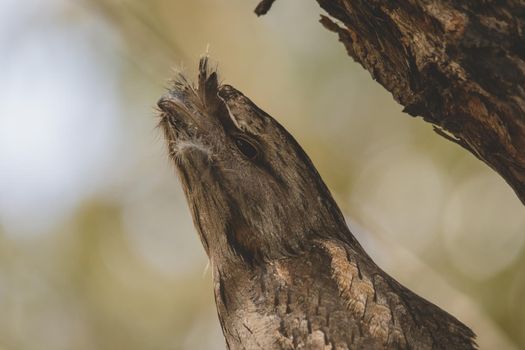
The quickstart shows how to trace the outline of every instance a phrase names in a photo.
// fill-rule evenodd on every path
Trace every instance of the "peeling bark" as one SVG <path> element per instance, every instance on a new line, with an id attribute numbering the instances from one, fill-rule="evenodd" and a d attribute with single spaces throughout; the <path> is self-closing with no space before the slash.
<path id="1" fill-rule="evenodd" d="M 317 0 L 320 5 L 331 17 L 321 16 L 321 23 L 328 29 L 338 34 L 340 40 L 345 46 L 349 55 L 371 73 L 372 77 L 387 89 L 410 116 L 421 116 L 426 121 L 432 123 L 439 134 L 465 148 L 500 174 L 514 190 L 521 201 L 525 204 L 525 0 L 470 0 L 462 1 L 440 0 Z M 260 8 L 267 12 L 273 1 L 264 1 Z"/>

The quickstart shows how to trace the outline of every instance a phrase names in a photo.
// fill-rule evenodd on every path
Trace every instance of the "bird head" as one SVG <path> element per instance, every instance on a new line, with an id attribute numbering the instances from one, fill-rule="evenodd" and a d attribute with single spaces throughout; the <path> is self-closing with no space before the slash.
<path id="1" fill-rule="evenodd" d="M 165 134 L 169 153 L 175 164 L 196 226 L 204 246 L 210 258 L 241 258 L 246 261 L 273 258 L 294 253 L 301 250 L 313 237 L 326 235 L 332 232 L 344 233 L 347 229 L 340 211 L 309 158 L 293 137 L 273 118 L 255 105 L 252 101 L 232 86 L 219 84 L 216 71 L 209 69 L 208 58 L 204 56 L 199 63 L 199 74 L 197 87 L 180 74 L 166 94 L 158 102 L 160 113 L 160 124 Z"/>

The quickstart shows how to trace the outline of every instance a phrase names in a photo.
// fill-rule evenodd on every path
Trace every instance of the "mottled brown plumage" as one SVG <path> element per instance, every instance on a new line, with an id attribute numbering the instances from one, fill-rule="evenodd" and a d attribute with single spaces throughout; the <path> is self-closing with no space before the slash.
<path id="1" fill-rule="evenodd" d="M 167 94 L 160 99 L 161 125 L 165 133 L 170 154 L 176 165 L 196 227 L 211 263 L 218 314 L 228 349 L 475 349 L 473 332 L 452 316 L 405 288 L 379 268 L 366 253 L 350 232 L 336 203 L 308 157 L 289 133 L 279 124 L 233 87 L 219 84 L 216 72 L 209 70 L 207 57 L 200 61 L 198 85 L 194 87 L 181 74 Z"/>

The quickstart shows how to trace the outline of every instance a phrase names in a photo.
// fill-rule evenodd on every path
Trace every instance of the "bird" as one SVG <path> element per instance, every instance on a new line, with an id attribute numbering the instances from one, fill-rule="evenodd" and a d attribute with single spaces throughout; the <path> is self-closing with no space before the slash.
<path id="1" fill-rule="evenodd" d="M 309 157 L 286 129 L 233 86 L 219 82 L 216 66 L 212 68 L 207 54 L 200 59 L 196 84 L 179 72 L 157 104 L 159 112 L 159 127 L 163 130 L 170 158 L 174 165 L 190 209 L 195 227 L 210 262 L 217 313 L 228 349 L 439 349 L 477 349 L 474 332 L 450 314 L 406 288 L 376 265 L 351 232 L 342 213 Z"/>

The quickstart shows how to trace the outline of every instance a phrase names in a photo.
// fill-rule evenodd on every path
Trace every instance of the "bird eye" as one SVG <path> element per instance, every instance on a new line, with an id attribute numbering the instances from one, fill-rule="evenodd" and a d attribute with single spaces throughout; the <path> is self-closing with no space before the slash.
<path id="1" fill-rule="evenodd" d="M 237 147 L 241 152 L 244 156 L 251 160 L 253 160 L 257 157 L 258 153 L 258 152 L 257 148 L 248 141 L 245 139 L 240 137 L 236 137 L 235 139 L 235 143 Z"/>

